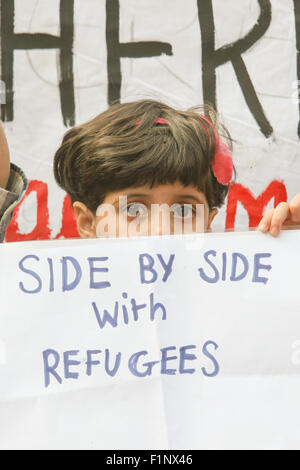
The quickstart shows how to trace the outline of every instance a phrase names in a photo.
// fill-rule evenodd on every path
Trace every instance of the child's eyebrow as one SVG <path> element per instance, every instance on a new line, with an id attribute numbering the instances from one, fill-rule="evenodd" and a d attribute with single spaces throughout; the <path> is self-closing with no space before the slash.
<path id="1" fill-rule="evenodd" d="M 179 198 L 186 199 L 192 199 L 197 202 L 201 204 L 201 203 L 205 203 L 204 202 L 201 198 L 197 198 L 196 196 L 185 194 L 181 195 L 176 196 Z"/>
<path id="2" fill-rule="evenodd" d="M 143 193 L 132 193 L 125 195 L 128 197 L 126 198 L 133 197 L 149 197 L 149 194 Z"/>
<path id="3" fill-rule="evenodd" d="M 144 193 L 132 193 L 128 194 L 124 194 L 123 196 L 125 196 L 128 200 L 128 198 L 137 197 L 145 197 L 143 198 L 149 197 L 149 195 Z M 119 203 L 120 197 L 120 196 L 111 204 L 115 205 L 115 204 Z"/>

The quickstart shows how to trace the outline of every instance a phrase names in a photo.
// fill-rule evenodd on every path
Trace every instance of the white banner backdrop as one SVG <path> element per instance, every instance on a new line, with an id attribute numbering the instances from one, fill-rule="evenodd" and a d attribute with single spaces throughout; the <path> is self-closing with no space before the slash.
<path id="1" fill-rule="evenodd" d="M 27 195 L 17 211 L 7 234 L 7 241 L 76 236 L 71 214 L 63 192 L 57 188 L 52 173 L 53 156 L 67 128 L 85 121 L 106 109 L 110 101 L 120 97 L 122 101 L 150 97 L 160 99 L 176 107 L 185 108 L 209 101 L 214 103 L 235 140 L 234 161 L 237 171 L 236 184 L 232 186 L 228 200 L 214 224 L 215 231 L 229 228 L 246 229 L 257 224 L 264 209 L 299 192 L 300 186 L 299 141 L 298 131 L 299 117 L 298 82 L 300 71 L 298 49 L 300 0 L 190 0 L 186 2 L 179 0 L 67 0 L 1 0 L 1 80 L 6 84 L 6 104 L 1 108 L 13 161 L 24 169 L 31 182 Z"/>
<path id="2" fill-rule="evenodd" d="M 0 325 L 0 449 L 300 449 L 300 387 L 299 242 L 300 230 L 281 233 L 279 240 L 260 233 L 224 234 L 109 240 L 66 240 L 7 244 L 1 246 L 0 293 L 1 302 Z"/>

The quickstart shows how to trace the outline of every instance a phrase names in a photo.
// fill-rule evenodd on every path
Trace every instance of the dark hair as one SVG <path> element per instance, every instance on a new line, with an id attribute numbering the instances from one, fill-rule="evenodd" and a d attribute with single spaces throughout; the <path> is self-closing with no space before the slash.
<path id="1" fill-rule="evenodd" d="M 62 143 L 54 156 L 54 174 L 57 182 L 69 195 L 72 202 L 81 201 L 94 213 L 109 192 L 117 190 L 145 185 L 153 186 L 180 181 L 184 186 L 193 185 L 205 194 L 210 209 L 222 206 L 229 187 L 218 183 L 211 169 L 216 147 L 215 128 L 223 139 L 227 138 L 231 147 L 231 139 L 225 128 L 219 126 L 216 113 L 211 107 L 193 108 L 187 111 L 176 110 L 163 103 L 149 99 L 129 103 L 115 104 L 88 122 L 70 129 L 64 136 Z M 213 127 L 203 118 L 199 111 L 204 112 Z M 154 122 L 158 118 L 165 120 L 166 124 Z"/>

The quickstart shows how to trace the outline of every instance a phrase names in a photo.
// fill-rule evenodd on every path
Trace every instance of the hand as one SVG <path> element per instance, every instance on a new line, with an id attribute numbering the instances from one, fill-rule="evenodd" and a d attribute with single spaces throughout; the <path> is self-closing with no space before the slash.
<path id="1" fill-rule="evenodd" d="M 259 230 L 265 233 L 269 231 L 271 235 L 275 237 L 279 234 L 282 228 L 300 228 L 300 193 L 298 193 L 291 201 L 290 203 L 283 202 L 278 204 L 276 208 L 270 210 L 264 215 L 259 224 L 258 229 Z"/>
<path id="2" fill-rule="evenodd" d="M 10 163 L 9 150 L 8 145 L 3 126 L 2 125 L 1 120 L 0 122 L 0 187 L 5 188 L 6 188 L 8 182 L 10 171 Z"/>

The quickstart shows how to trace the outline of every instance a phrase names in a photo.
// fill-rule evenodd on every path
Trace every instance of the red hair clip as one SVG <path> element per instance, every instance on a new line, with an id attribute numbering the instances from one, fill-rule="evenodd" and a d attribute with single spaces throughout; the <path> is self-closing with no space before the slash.
<path id="1" fill-rule="evenodd" d="M 154 122 L 156 123 L 163 124 L 167 124 L 167 120 L 166 122 L 165 120 L 161 118 L 156 118 Z M 137 121 L 136 121 L 132 124 L 136 125 L 139 125 L 141 122 L 141 120 Z"/>
<path id="2" fill-rule="evenodd" d="M 214 175 L 219 183 L 223 185 L 228 185 L 232 177 L 233 171 L 233 165 L 232 156 L 231 152 L 229 148 L 225 143 L 221 141 L 219 136 L 217 132 L 213 127 L 213 125 L 205 116 L 201 115 L 201 116 L 214 130 L 216 142 L 216 148 L 214 160 L 211 166 Z M 167 124 L 167 121 L 161 118 L 157 118 L 154 122 L 160 124 Z M 142 122 L 140 120 L 135 122 L 132 124 L 138 125 Z"/>
<path id="3" fill-rule="evenodd" d="M 230 149 L 227 144 L 221 141 L 219 136 L 217 132 L 213 127 L 213 125 L 205 116 L 201 115 L 201 116 L 214 130 L 216 142 L 216 148 L 214 160 L 212 164 L 212 170 L 214 175 L 219 183 L 223 185 L 228 185 L 232 177 L 233 173 L 233 165 L 232 154 Z"/>

